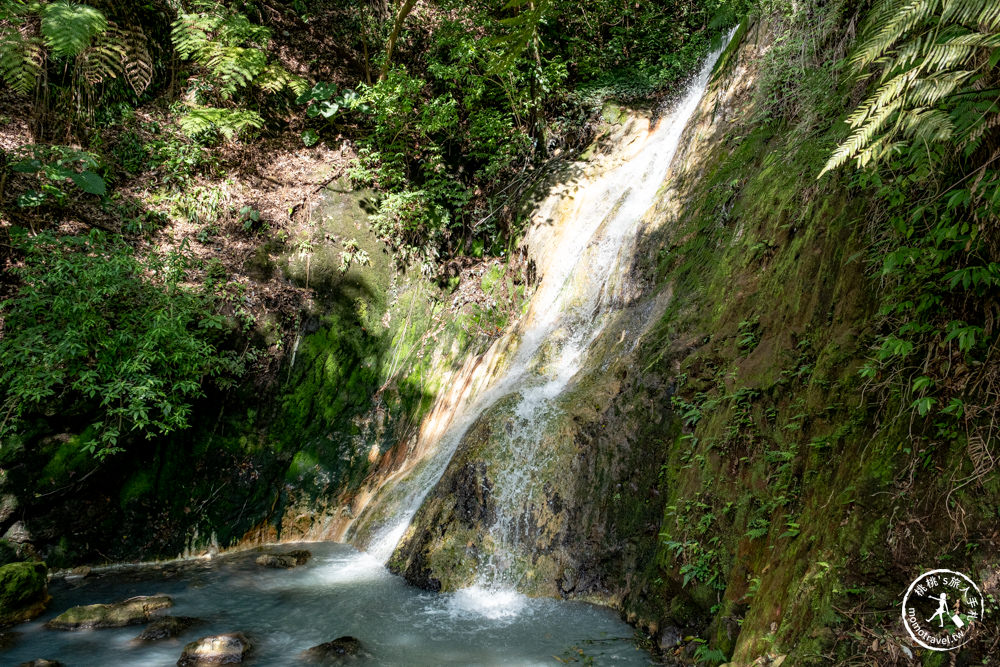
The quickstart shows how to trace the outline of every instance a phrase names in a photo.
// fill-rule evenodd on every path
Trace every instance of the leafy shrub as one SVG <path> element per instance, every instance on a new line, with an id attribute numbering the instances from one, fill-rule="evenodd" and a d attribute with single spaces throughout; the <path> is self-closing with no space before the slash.
<path id="1" fill-rule="evenodd" d="M 168 137 L 151 142 L 145 146 L 150 155 L 151 165 L 160 169 L 162 173 L 161 179 L 164 184 L 176 190 L 185 190 L 199 174 L 210 173 L 217 168 L 218 162 L 217 158 L 203 146 L 180 137 Z"/>
<path id="2" fill-rule="evenodd" d="M 90 424 L 85 448 L 100 458 L 121 450 L 131 437 L 149 437 L 187 428 L 192 401 L 203 393 L 202 380 L 222 373 L 227 359 L 211 341 L 224 326 L 224 318 L 214 314 L 211 299 L 182 286 L 186 257 L 176 252 L 166 258 L 136 256 L 130 248 L 96 231 L 87 236 L 58 238 L 49 232 L 30 237 L 23 230 L 15 229 L 14 242 L 25 254 L 25 264 L 13 270 L 22 283 L 16 296 L 0 304 L 4 319 L 4 335 L 0 342 L 0 436 L 14 432 L 25 419 L 62 413 L 64 417 L 84 419 Z"/>
<path id="3" fill-rule="evenodd" d="M 106 193 L 106 185 L 103 177 L 98 173 L 100 166 L 96 155 L 66 146 L 53 146 L 37 145 L 20 147 L 14 151 L 14 157 L 18 159 L 10 164 L 10 169 L 15 172 L 37 175 L 35 180 L 34 187 L 20 194 L 17 200 L 18 205 L 23 208 L 38 206 L 48 203 L 65 204 L 70 194 L 66 187 L 70 182 L 82 192 L 103 197 Z"/>
<path id="4" fill-rule="evenodd" d="M 876 241 L 872 261 L 882 280 L 881 333 L 870 361 L 860 373 L 877 388 L 905 401 L 915 417 L 931 418 L 942 441 L 964 437 L 970 444 L 988 439 L 1000 410 L 991 397 L 976 397 L 976 389 L 993 385 L 991 357 L 996 345 L 995 314 L 1000 299 L 1000 266 L 993 261 L 1000 239 L 995 222 L 1000 218 L 1000 173 L 995 164 L 1000 118 L 1000 85 L 995 66 L 1000 58 L 1000 16 L 995 3 L 977 0 L 950 3 L 879 1 L 870 9 L 850 64 L 861 80 L 877 75 L 866 98 L 848 118 L 850 132 L 829 157 L 823 172 L 851 163 L 862 170 L 852 173 L 851 184 L 879 202 L 871 225 Z"/>

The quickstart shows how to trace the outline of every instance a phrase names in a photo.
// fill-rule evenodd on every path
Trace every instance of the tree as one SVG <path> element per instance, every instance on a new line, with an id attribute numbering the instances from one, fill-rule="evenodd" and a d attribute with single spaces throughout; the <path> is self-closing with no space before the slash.
<path id="1" fill-rule="evenodd" d="M 397 12 L 389 38 L 387 42 L 385 57 L 381 69 L 379 77 L 380 81 L 385 80 L 391 64 L 392 57 L 399 34 L 406 19 L 416 3 L 416 0 L 403 0 Z"/>

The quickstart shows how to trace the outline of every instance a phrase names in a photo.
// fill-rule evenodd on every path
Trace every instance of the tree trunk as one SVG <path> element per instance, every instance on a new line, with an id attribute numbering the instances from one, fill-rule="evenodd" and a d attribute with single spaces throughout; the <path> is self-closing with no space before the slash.
<path id="1" fill-rule="evenodd" d="M 416 0 L 403 0 L 399 10 L 394 21 L 394 25 L 387 44 L 385 57 L 379 77 L 379 81 L 385 80 L 391 63 L 392 55 L 400 32 L 403 24 L 408 15 L 416 4 Z"/>

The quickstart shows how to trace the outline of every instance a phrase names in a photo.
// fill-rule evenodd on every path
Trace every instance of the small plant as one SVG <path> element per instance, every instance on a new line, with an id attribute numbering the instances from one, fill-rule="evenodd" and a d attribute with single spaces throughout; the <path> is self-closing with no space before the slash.
<path id="1" fill-rule="evenodd" d="M 757 347 L 760 341 L 760 331 L 759 316 L 755 316 L 747 320 L 740 322 L 738 326 L 738 347 L 747 354 Z"/>
<path id="2" fill-rule="evenodd" d="M 98 173 L 100 166 L 96 155 L 65 146 L 26 146 L 14 152 L 22 154 L 22 159 L 12 163 L 9 168 L 15 172 L 38 175 L 37 189 L 30 189 L 20 195 L 17 202 L 20 207 L 32 207 L 51 202 L 60 205 L 66 203 L 69 193 L 65 187 L 71 183 L 82 192 L 103 197 L 106 193 L 106 185 L 102 176 Z"/>
<path id="3" fill-rule="evenodd" d="M 243 230 L 248 232 L 252 230 L 255 225 L 260 222 L 260 212 L 250 206 L 243 206 L 238 213 L 238 219 L 242 224 Z"/>
<path id="4" fill-rule="evenodd" d="M 344 250 L 340 254 L 341 263 L 339 269 L 342 274 L 346 273 L 354 262 L 362 266 L 370 265 L 370 258 L 368 253 L 362 249 L 356 239 L 352 239 L 344 242 Z"/>

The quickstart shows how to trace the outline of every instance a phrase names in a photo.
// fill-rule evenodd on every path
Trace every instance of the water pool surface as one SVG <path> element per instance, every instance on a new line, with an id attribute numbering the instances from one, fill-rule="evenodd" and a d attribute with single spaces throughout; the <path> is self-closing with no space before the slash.
<path id="1" fill-rule="evenodd" d="M 370 556 L 342 543 L 316 543 L 265 548 L 275 554 L 303 547 L 314 555 L 305 565 L 289 570 L 263 568 L 254 562 L 261 549 L 213 558 L 107 570 L 84 578 L 52 581 L 49 588 L 53 598 L 47 612 L 36 620 L 10 629 L 20 635 L 0 656 L 0 664 L 11 665 L 38 658 L 57 660 L 70 667 L 100 666 L 175 665 L 186 643 L 207 635 L 240 631 L 255 643 L 250 665 L 295 665 L 302 650 L 347 635 L 359 638 L 371 657 L 348 664 L 399 665 L 549 665 L 593 659 L 594 664 L 649 665 L 650 655 L 635 645 L 632 629 L 612 611 L 583 603 L 528 598 L 513 592 L 475 588 L 439 595 L 414 588 Z M 173 598 L 175 606 L 160 613 L 204 619 L 177 638 L 148 643 L 134 641 L 144 626 L 71 632 L 44 629 L 43 623 L 74 605 L 112 602 L 138 595 L 166 594 Z"/>

